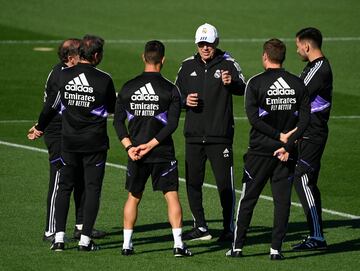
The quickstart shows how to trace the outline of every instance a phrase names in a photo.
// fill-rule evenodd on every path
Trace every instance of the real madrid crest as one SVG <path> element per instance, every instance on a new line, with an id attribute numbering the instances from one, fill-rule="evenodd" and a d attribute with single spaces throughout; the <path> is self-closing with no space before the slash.
<path id="1" fill-rule="evenodd" d="M 214 74 L 215 79 L 216 78 L 220 78 L 221 76 L 221 71 L 218 69 L 217 69 Z"/>

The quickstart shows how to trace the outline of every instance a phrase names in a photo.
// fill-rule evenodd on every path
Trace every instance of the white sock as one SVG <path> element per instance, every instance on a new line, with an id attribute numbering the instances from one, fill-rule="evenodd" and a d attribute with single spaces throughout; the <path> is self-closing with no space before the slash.
<path id="1" fill-rule="evenodd" d="M 182 228 L 172 228 L 172 232 L 174 240 L 174 248 L 183 248 L 184 246 L 182 239 Z"/>
<path id="2" fill-rule="evenodd" d="M 83 226 L 83 224 L 77 224 L 74 226 L 78 229 L 76 230 L 82 230 Z"/>
<path id="3" fill-rule="evenodd" d="M 84 246 L 88 246 L 91 240 L 91 238 L 85 235 L 81 234 L 80 240 L 78 244 L 79 245 Z"/>
<path id="4" fill-rule="evenodd" d="M 124 238 L 123 245 L 123 249 L 131 249 L 133 248 L 132 239 L 133 229 L 123 229 L 123 240 Z"/>
<path id="5" fill-rule="evenodd" d="M 64 243 L 65 232 L 56 232 L 55 237 L 55 243 Z"/>
<path id="6" fill-rule="evenodd" d="M 272 248 L 270 248 L 270 254 L 279 254 L 279 251 Z"/>

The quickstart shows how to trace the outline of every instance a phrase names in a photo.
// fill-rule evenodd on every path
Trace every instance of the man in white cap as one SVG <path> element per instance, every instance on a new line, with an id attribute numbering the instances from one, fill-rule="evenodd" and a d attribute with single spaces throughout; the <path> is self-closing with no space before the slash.
<path id="1" fill-rule="evenodd" d="M 186 140 L 185 159 L 186 182 L 189 205 L 194 219 L 194 228 L 188 232 L 183 234 L 183 240 L 208 240 L 212 238 L 208 230 L 202 200 L 202 188 L 204 181 L 206 159 L 209 159 L 216 181 L 222 207 L 223 221 L 223 231 L 217 241 L 232 241 L 234 225 L 233 219 L 235 199 L 233 176 L 233 157 L 232 146 L 234 131 L 234 124 L 232 95 L 243 95 L 246 84 L 240 66 L 229 54 L 217 48 L 219 41 L 218 33 L 215 27 L 206 23 L 198 28 L 195 35 L 195 43 L 197 47 L 197 54 L 184 60 L 177 75 L 176 84 L 179 88 L 182 96 L 183 105 L 186 109 L 186 114 L 184 130 L 184 135 Z"/>

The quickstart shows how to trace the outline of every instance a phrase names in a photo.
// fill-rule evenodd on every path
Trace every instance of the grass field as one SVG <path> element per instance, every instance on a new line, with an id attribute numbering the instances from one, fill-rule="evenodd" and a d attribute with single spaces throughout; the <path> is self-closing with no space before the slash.
<path id="1" fill-rule="evenodd" d="M 360 80 L 358 75 L 360 59 L 359 2 L 354 0 L 304 1 L 213 1 L 114 1 L 62 1 L 52 2 L 35 0 L 18 3 L 0 0 L 0 249 L 0 270 L 43 270 L 47 269 L 66 270 L 82 269 L 89 270 L 257 270 L 357 270 L 360 263 L 360 212 L 359 153 L 358 134 L 360 130 Z M 127 80 L 142 71 L 140 56 L 145 41 L 156 38 L 164 41 L 167 51 L 163 74 L 173 81 L 181 61 L 195 51 L 193 38 L 196 27 L 205 22 L 213 23 L 220 32 L 220 48 L 227 50 L 238 60 L 247 79 L 262 70 L 260 59 L 262 44 L 265 39 L 276 37 L 284 39 L 288 49 L 285 67 L 298 75 L 304 65 L 296 55 L 294 37 L 297 30 L 307 26 L 316 26 L 322 30 L 325 38 L 324 51 L 332 65 L 334 76 L 334 99 L 328 144 L 323 158 L 319 184 L 322 194 L 324 213 L 324 226 L 329 248 L 327 252 L 296 253 L 291 251 L 291 244 L 304 236 L 307 232 L 302 209 L 296 205 L 292 207 L 288 234 L 283 247 L 286 261 L 275 263 L 269 261 L 268 254 L 271 232 L 273 207 L 267 196 L 271 195 L 267 186 L 255 210 L 244 259 L 228 259 L 223 256 L 228 246 L 222 246 L 213 241 L 187 243 L 196 256 L 185 259 L 174 259 L 171 252 L 172 238 L 161 193 L 153 193 L 149 187 L 144 196 L 134 237 L 136 256 L 125 258 L 120 255 L 122 240 L 122 207 L 126 197 L 124 184 L 126 156 L 118 142 L 109 120 L 109 133 L 111 142 L 100 210 L 96 227 L 107 231 L 110 235 L 98 242 L 104 249 L 95 253 L 81 254 L 76 251 L 76 242 L 69 242 L 69 250 L 54 254 L 42 240 L 48 179 L 48 163 L 43 141 L 29 142 L 26 138 L 26 132 L 36 120 L 42 105 L 43 88 L 48 72 L 57 61 L 56 48 L 61 39 L 72 37 L 81 37 L 88 32 L 105 37 L 106 42 L 104 59 L 99 68 L 111 73 L 117 89 Z M 236 132 L 234 147 L 236 188 L 241 189 L 242 156 L 246 149 L 249 127 L 243 113 L 243 97 L 235 97 Z M 221 213 L 212 173 L 208 170 L 204 190 L 204 204 L 211 232 L 216 236 L 221 232 Z M 184 177 L 183 115 L 179 127 L 174 136 L 181 177 Z M 191 228 L 191 215 L 188 207 L 184 184 L 182 181 L 179 192 L 184 211 L 184 230 Z M 68 235 L 72 233 L 74 221 L 72 206 L 68 223 Z M 54 49 L 51 51 L 35 51 L 37 47 Z M 299 202 L 294 192 L 292 202 Z"/>

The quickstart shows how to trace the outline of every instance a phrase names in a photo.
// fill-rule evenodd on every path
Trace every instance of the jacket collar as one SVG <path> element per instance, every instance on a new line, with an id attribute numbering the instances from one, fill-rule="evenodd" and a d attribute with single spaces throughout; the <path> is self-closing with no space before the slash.
<path id="1" fill-rule="evenodd" d="M 224 58 L 226 54 L 227 53 L 217 48 L 215 52 L 214 56 L 211 60 L 206 63 L 206 66 L 209 68 L 222 61 Z M 205 63 L 202 61 L 199 53 L 197 53 L 194 57 L 199 64 L 203 66 L 205 66 Z"/>

